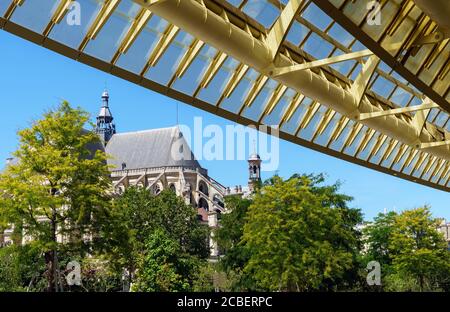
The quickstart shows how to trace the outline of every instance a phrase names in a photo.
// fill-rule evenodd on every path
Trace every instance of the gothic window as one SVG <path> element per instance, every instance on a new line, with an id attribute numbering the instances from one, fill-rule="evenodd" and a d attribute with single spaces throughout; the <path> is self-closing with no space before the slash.
<path id="1" fill-rule="evenodd" d="M 201 180 L 199 183 L 199 191 L 204 194 L 208 196 L 209 194 L 209 193 L 208 187 L 205 182 Z"/>
<path id="2" fill-rule="evenodd" d="M 170 184 L 169 188 L 172 192 L 176 193 L 176 188 L 174 184 L 172 184 L 174 183 Z"/>
<path id="3" fill-rule="evenodd" d="M 157 195 L 159 195 L 160 194 L 162 189 L 161 188 L 159 184 L 157 183 L 153 185 L 151 189 L 152 193 L 152 194 Z"/>
<path id="4" fill-rule="evenodd" d="M 198 206 L 200 207 L 198 208 L 203 208 L 207 211 L 209 211 L 209 206 L 207 202 L 204 198 L 200 198 Z"/>
<path id="5" fill-rule="evenodd" d="M 121 186 L 116 187 L 116 193 L 120 195 L 122 195 L 124 193 L 125 189 L 124 185 L 119 185 Z"/>
<path id="6" fill-rule="evenodd" d="M 216 193 L 213 197 L 213 201 L 218 205 L 223 208 L 224 208 L 224 205 L 222 197 L 217 194 Z"/>
<path id="7" fill-rule="evenodd" d="M 221 216 L 221 211 L 217 209 L 216 208 L 217 220 L 221 220 L 222 214 Z"/>

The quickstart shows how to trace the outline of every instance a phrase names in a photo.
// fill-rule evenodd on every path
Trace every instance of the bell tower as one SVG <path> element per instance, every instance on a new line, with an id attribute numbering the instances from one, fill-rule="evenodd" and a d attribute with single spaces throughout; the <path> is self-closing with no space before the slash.
<path id="1" fill-rule="evenodd" d="M 251 154 L 248 160 L 249 175 L 249 179 L 248 184 L 250 192 L 253 192 L 258 184 L 261 182 L 261 161 L 262 163 L 260 156 L 255 152 Z"/>
<path id="2" fill-rule="evenodd" d="M 116 132 L 115 123 L 114 125 L 113 119 L 114 119 L 109 108 L 109 93 L 105 90 L 102 95 L 102 105 L 99 113 L 96 119 L 97 120 L 96 124 L 95 131 L 99 136 L 101 140 L 105 146 L 111 138 Z"/>

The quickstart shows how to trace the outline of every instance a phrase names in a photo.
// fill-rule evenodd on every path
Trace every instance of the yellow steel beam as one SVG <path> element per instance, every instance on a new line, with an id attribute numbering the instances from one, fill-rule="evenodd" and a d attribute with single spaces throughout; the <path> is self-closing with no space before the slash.
<path id="1" fill-rule="evenodd" d="M 289 1 L 272 27 L 266 38 L 266 42 L 271 50 L 274 59 L 279 52 L 283 42 L 290 28 L 302 6 L 304 0 L 289 0 Z"/>
<path id="2" fill-rule="evenodd" d="M 273 77 L 277 77 L 291 72 L 298 71 L 320 67 L 350 60 L 359 59 L 374 54 L 369 50 L 364 50 L 362 51 L 354 52 L 328 58 L 300 64 L 279 68 L 274 68 L 273 70 L 269 70 L 269 74 L 273 76 Z"/>
<path id="3" fill-rule="evenodd" d="M 12 15 L 17 7 L 17 6 L 21 6 L 24 2 L 26 0 L 13 0 L 9 7 L 6 10 L 4 14 L 4 18 L 7 19 L 9 19 Z"/>
<path id="4" fill-rule="evenodd" d="M 47 25 L 43 32 L 43 37 L 47 37 L 55 25 L 59 23 L 67 12 L 72 2 L 72 0 L 61 0 L 61 1 L 58 5 L 50 21 Z"/>
<path id="5" fill-rule="evenodd" d="M 213 5 L 210 0 L 203 0 L 202 3 L 192 0 L 179 1 L 175 0 L 168 0 L 153 5 L 150 10 L 180 27 L 197 38 L 260 72 L 264 73 L 269 66 L 274 63 L 279 67 L 292 66 L 292 60 L 280 53 L 274 56 L 273 51 L 264 40 L 259 39 L 242 28 L 212 11 L 209 6 Z M 319 75 L 310 70 L 304 70 L 291 73 L 278 77 L 273 77 L 279 82 L 335 110 L 341 114 L 354 119 L 357 114 L 383 110 L 374 105 L 366 98 L 361 90 L 367 87 L 367 83 L 355 83 L 352 91 L 344 89 L 341 83 L 332 82 L 323 75 Z M 409 145 L 413 145 L 417 143 L 416 129 L 409 122 L 392 115 L 386 116 L 386 120 L 380 121 L 376 118 L 364 120 L 363 123 L 369 127 L 388 135 Z M 369 80 L 368 75 L 379 61 L 377 57 L 371 55 L 365 66 L 368 70 L 364 70 L 360 80 L 364 82 Z M 433 153 L 450 160 L 450 148 L 445 146 L 433 149 Z M 433 137 L 426 131 L 422 131 L 419 140 L 423 142 L 433 141 Z M 389 49 L 398 49 L 398 45 L 390 44 Z M 142 0 L 135 1 L 145 6 Z"/>
<path id="6" fill-rule="evenodd" d="M 446 146 L 450 145 L 450 140 L 446 140 L 444 141 L 440 141 L 424 143 L 421 143 L 419 147 L 418 148 L 422 150 L 425 149 L 429 149 L 438 147 L 442 146 Z"/>
<path id="7" fill-rule="evenodd" d="M 375 71 L 375 70 L 380 62 L 380 59 L 375 55 L 371 55 L 362 67 L 362 69 L 353 83 L 350 91 L 354 98 L 356 107 L 359 107 L 362 101 L 364 96 L 370 80 Z"/>
<path id="8" fill-rule="evenodd" d="M 386 116 L 400 114 L 417 111 L 426 110 L 434 108 L 440 108 L 438 107 L 440 106 L 435 103 L 424 103 L 424 104 L 412 106 L 404 107 L 393 109 L 388 110 L 369 113 L 360 114 L 358 118 L 359 121 L 367 120 L 368 119 Z"/>

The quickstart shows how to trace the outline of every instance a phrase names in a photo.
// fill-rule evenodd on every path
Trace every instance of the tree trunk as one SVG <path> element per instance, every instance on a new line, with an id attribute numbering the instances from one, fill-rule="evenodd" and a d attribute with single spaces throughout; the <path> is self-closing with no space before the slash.
<path id="1" fill-rule="evenodd" d="M 56 246 L 57 242 L 56 231 L 56 213 L 57 212 L 53 211 L 51 223 L 51 239 L 54 244 L 52 245 L 54 246 L 52 250 L 47 252 L 46 253 L 47 272 L 48 272 L 47 278 L 48 280 L 48 287 L 47 292 L 58 292 L 58 286 L 57 261 L 57 255 Z"/>

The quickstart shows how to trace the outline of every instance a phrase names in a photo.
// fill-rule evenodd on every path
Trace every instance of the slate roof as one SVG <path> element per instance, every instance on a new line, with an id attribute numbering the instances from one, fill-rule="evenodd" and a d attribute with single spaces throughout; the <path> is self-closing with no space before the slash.
<path id="1" fill-rule="evenodd" d="M 160 167 L 173 166 L 180 166 L 197 168 L 201 169 L 201 166 L 195 158 L 190 148 L 178 127 L 165 128 L 134 132 L 114 134 L 106 147 L 106 152 L 112 158 L 108 160 L 108 164 L 113 165 L 113 170 L 121 170 L 123 162 L 127 165 L 125 169 L 139 169 Z"/>

